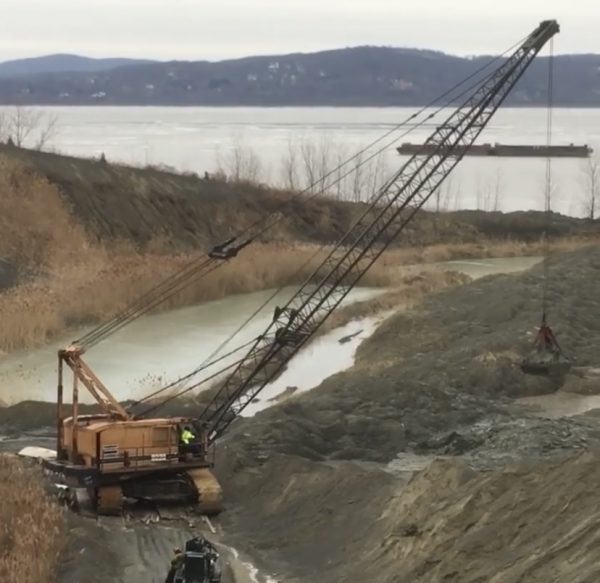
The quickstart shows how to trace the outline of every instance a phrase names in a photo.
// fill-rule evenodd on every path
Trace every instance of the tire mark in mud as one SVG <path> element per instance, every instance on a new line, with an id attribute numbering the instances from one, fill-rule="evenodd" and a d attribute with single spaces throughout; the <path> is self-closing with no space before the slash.
<path id="1" fill-rule="evenodd" d="M 187 539 L 199 534 L 205 535 L 216 544 L 220 552 L 223 572 L 222 583 L 256 583 L 255 569 L 249 564 L 238 559 L 235 551 L 218 540 L 201 525 L 193 527 L 183 520 L 176 520 L 169 524 L 144 524 L 141 520 L 125 523 L 122 518 L 100 517 L 95 520 L 71 514 L 69 519 L 71 532 L 70 551 L 59 572 L 57 583 L 80 583 L 84 580 L 91 583 L 164 583 L 174 548 L 183 548 Z"/>
<path id="2" fill-rule="evenodd" d="M 185 543 L 194 533 L 190 528 L 168 527 L 157 525 L 148 526 L 141 525 L 130 528 L 123 527 L 117 532 L 112 532 L 112 543 L 121 562 L 121 575 L 117 583 L 162 583 L 166 575 L 173 552 L 174 547 L 183 547 Z"/>

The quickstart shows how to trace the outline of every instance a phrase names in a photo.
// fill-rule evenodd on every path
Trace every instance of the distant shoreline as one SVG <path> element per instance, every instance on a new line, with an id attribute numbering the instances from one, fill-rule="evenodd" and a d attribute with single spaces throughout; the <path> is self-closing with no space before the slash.
<path id="1" fill-rule="evenodd" d="M 78 108 L 85 107 L 102 109 L 117 108 L 161 108 L 184 109 L 210 108 L 221 109 L 249 108 L 258 109 L 401 109 L 424 108 L 426 104 L 400 105 L 381 105 L 375 104 L 371 105 L 313 104 L 291 104 L 277 105 L 240 103 L 236 104 L 135 104 L 127 103 L 123 104 L 113 103 L 71 103 L 67 104 L 51 103 L 21 103 L 0 103 L 0 108 L 6 108 L 23 106 L 30 107 L 63 108 Z M 572 110 L 600 110 L 600 103 L 593 105 L 565 105 L 555 104 L 553 109 Z M 503 106 L 499 109 L 507 110 L 546 109 L 546 104 L 519 105 L 515 104 Z M 447 109 L 455 108 L 451 105 Z"/>

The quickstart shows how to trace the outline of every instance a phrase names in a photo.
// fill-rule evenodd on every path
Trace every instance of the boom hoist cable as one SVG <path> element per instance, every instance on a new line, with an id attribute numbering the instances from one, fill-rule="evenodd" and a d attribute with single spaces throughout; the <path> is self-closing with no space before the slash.
<path id="1" fill-rule="evenodd" d="M 541 299 L 542 311 L 541 323 L 536 335 L 532 352 L 524 358 L 521 364 L 522 371 L 527 374 L 544 376 L 551 375 L 560 375 L 565 373 L 571 368 L 571 362 L 564 354 L 553 330 L 548 323 L 549 305 L 549 286 L 550 282 L 549 265 L 549 234 L 552 212 L 553 179 L 552 168 L 552 159 L 550 154 L 553 132 L 553 117 L 554 61 L 554 41 L 552 38 L 549 44 L 550 52 L 548 60 L 546 142 L 548 153 L 546 159 L 544 193 L 544 230 L 542 234 L 543 248 Z"/>
<path id="2" fill-rule="evenodd" d="M 462 81 L 436 99 L 432 103 L 439 102 L 444 96 L 449 99 L 423 120 L 412 127 L 401 135 L 396 137 L 390 142 L 369 155 L 366 159 L 361 157 L 361 162 L 340 176 L 337 170 L 328 173 L 326 177 L 336 173 L 335 181 L 321 187 L 321 192 L 326 191 L 338 182 L 354 172 L 362 165 L 384 152 L 401 138 L 437 115 L 452 103 L 468 94 L 490 76 L 489 74 L 481 80 L 476 78 L 493 64 L 503 58 L 523 41 L 520 41 L 479 68 Z M 201 365 L 193 371 L 135 402 L 129 406 L 129 412 L 140 405 L 156 398 L 161 393 L 176 389 L 176 393 L 168 396 L 164 404 L 204 384 L 204 380 L 188 388 L 184 384 L 190 381 L 193 377 L 220 360 L 213 360 L 220 352 L 238 334 L 282 292 L 284 285 L 267 298 L 230 336 L 209 355 Z M 296 275 L 302 273 L 324 250 L 319 248 L 309 259 L 297 269 Z M 136 414 L 136 417 L 144 416 L 163 405 L 158 404 L 143 412 Z M 350 160 L 359 157 L 373 145 L 382 140 L 380 138 L 354 156 Z M 405 121 L 384 134 L 384 138 L 397 129 L 409 122 Z M 414 119 L 430 106 L 426 106 L 408 118 L 408 120 Z M 476 80 L 457 94 L 451 95 L 474 78 Z M 271 225 L 263 226 L 263 232 L 269 229 Z M 323 179 L 319 179 L 319 183 L 323 186 Z"/>
<path id="3" fill-rule="evenodd" d="M 464 79 L 392 128 L 305 188 L 296 193 L 276 210 L 251 225 L 226 241 L 214 246 L 207 255 L 193 261 L 146 293 L 111 320 L 93 329 L 72 343 L 83 352 L 155 307 L 188 285 L 203 278 L 219 267 L 226 261 L 231 259 L 260 236 L 272 228 L 284 218 L 285 211 L 295 201 L 299 199 L 306 201 L 321 195 L 362 166 L 391 147 L 398 141 L 431 120 L 454 101 L 461 98 L 472 86 L 457 94 L 455 91 L 478 76 L 511 51 L 513 46 L 504 53 L 488 61 Z M 443 104 L 420 121 L 415 121 L 423 114 L 440 102 Z M 388 138 L 392 139 L 363 159 L 363 155 Z M 350 166 L 353 161 L 357 163 L 340 176 L 340 170 Z M 398 130 L 408 126 L 408 129 L 399 135 L 393 137 Z"/>
<path id="4" fill-rule="evenodd" d="M 133 418 L 133 414 L 122 406 L 81 357 L 86 350 L 156 306 L 193 281 L 197 281 L 236 255 L 256 238 L 282 219 L 282 213 L 278 211 L 271 214 L 252 225 L 242 233 L 243 238 L 239 235 L 215 247 L 204 257 L 186 266 L 173 277 L 166 280 L 130 306 L 121 314 L 109 322 L 93 330 L 65 349 L 59 351 L 57 405 L 57 442 L 61 442 L 63 394 L 63 365 L 66 364 L 73 372 L 73 417 L 77 419 L 78 383 L 82 383 L 111 418 L 128 420 Z M 393 134 L 446 97 L 449 103 L 462 97 L 469 89 L 463 91 L 456 97 L 456 90 L 464 86 L 467 81 L 474 80 L 492 64 L 505 57 L 502 55 L 487 62 L 468 77 L 396 126 L 326 175 L 338 178 L 339 170 L 354 160 L 358 161 L 351 172 L 390 145 L 382 147 L 373 155 L 359 163 L 360 156 Z M 443 106 L 422 120 L 413 124 L 400 136 L 395 137 L 391 144 L 424 124 L 442 110 Z M 319 195 L 328 187 L 321 178 L 314 184 L 321 184 L 326 187 L 310 194 L 308 198 Z M 309 191 L 312 187 L 294 195 L 293 200 Z M 282 205 L 282 209 L 288 208 L 290 199 Z M 258 343 L 265 339 L 260 337 Z M 475 81 L 474 86 L 481 81 Z"/>
<path id="5" fill-rule="evenodd" d="M 210 362 L 226 346 L 260 313 L 282 292 L 282 286 L 271 295 L 218 347 L 208 356 L 200 366 L 190 373 L 171 382 L 166 386 L 139 400 L 130 405 L 129 410 L 156 398 L 161 393 L 176 389 L 175 393 L 170 392 L 164 403 L 153 404 L 150 409 L 138 413 L 135 417 L 142 417 L 177 398 L 186 394 L 204 384 L 203 380 L 190 386 L 186 385 L 192 378 L 212 365 L 215 361 Z M 458 95 L 450 95 L 457 89 L 471 81 L 496 62 L 508 55 L 518 46 L 522 43 L 524 38 L 498 56 L 492 59 L 450 90 L 446 91 L 442 96 L 449 96 L 448 100 L 426 118 L 419 126 L 437 115 L 452 103 L 463 98 L 492 76 L 493 72 L 477 80 L 462 90 Z M 323 253 L 323 249 L 319 249 L 297 270 L 296 275 L 302 273 L 308 265 L 312 263 L 319 254 Z M 403 136 L 394 139 L 392 144 L 387 144 L 362 161 L 367 162 L 386 151 L 388 147 Z M 341 176 L 336 175 L 336 182 L 343 179 L 357 169 L 354 167 Z M 326 190 L 336 183 L 325 186 L 322 190 Z M 415 113 L 409 119 L 416 117 L 419 113 Z M 440 101 L 441 97 L 433 101 Z"/>
<path id="6" fill-rule="evenodd" d="M 211 445 L 270 381 L 277 376 L 289 361 L 312 336 L 391 243 L 399 235 L 459 162 L 486 126 L 498 108 L 542 48 L 560 29 L 555 21 L 544 21 L 497 70 L 484 82 L 434 131 L 420 152 L 412 156 L 372 198 L 372 202 L 295 295 L 276 315 L 271 323 L 221 385 L 200 417 L 205 432 L 204 443 Z"/>
<path id="7" fill-rule="evenodd" d="M 291 203 L 316 185 L 321 184 L 321 188 L 310 194 L 305 200 L 318 196 L 331 186 L 321 178 L 307 189 L 296 193 L 281 205 L 279 210 L 256 222 L 240 234 L 216 246 L 205 256 L 194 260 L 145 294 L 110 321 L 97 327 L 58 353 L 57 420 L 58 440 L 61 440 L 63 395 L 63 372 L 65 363 L 73 372 L 73 410 L 77 411 L 78 393 L 78 383 L 82 383 L 94 398 L 111 417 L 125 420 L 132 419 L 132 413 L 125 409 L 82 358 L 83 354 L 92 347 L 160 304 L 192 283 L 198 281 L 234 257 L 243 249 L 279 222 L 283 217 L 281 210 L 288 208 Z M 344 178 L 338 176 L 338 171 L 355 160 L 357 161 L 352 171 L 369 161 L 374 155 L 360 161 L 362 154 L 392 135 L 431 106 L 426 106 L 397 125 L 330 172 L 326 174 L 325 178 L 336 175 L 333 183 Z M 420 126 L 437 114 L 439 110 L 419 122 L 412 125 L 402 134 L 392 140 L 391 145 Z M 449 95 L 464 83 L 463 81 L 443 95 Z M 471 78 L 488 67 L 489 63 L 484 66 L 470 76 Z M 379 153 L 390 144 L 378 149 Z M 442 98 L 437 98 L 433 103 L 437 102 Z"/>

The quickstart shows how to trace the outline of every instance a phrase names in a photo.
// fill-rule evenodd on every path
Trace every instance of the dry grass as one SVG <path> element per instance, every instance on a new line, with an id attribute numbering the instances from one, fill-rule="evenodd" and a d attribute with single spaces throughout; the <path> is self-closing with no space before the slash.
<path id="1" fill-rule="evenodd" d="M 62 546 L 61 542 L 64 533 L 62 509 L 44 492 L 41 482 L 43 477 L 38 468 L 28 468 L 19 460 L 13 457 L 0 455 L 0 581 L 8 583 L 45 583 L 53 580 L 56 566 Z"/>
<path id="2" fill-rule="evenodd" d="M 409 265 L 450 261 L 461 259 L 473 259 L 530 256 L 542 255 L 545 251 L 545 243 L 541 240 L 533 242 L 488 240 L 477 243 L 450 243 L 421 247 L 399 248 L 388 252 L 383 260 L 398 265 Z M 549 253 L 569 252 L 590 244 L 596 240 L 587 237 L 571 237 L 560 239 L 552 240 L 547 243 Z"/>
<path id="3" fill-rule="evenodd" d="M 0 295 L 0 350 L 7 352 L 40 344 L 62 333 L 76 325 L 91 324 L 107 320 L 164 278 L 172 275 L 193 259 L 193 256 L 141 254 L 125 248 L 111 251 L 87 249 L 84 262 L 80 261 L 54 268 L 45 276 Z M 298 284 L 306 279 L 314 267 L 314 262 L 309 262 L 316 248 L 308 246 L 270 245 L 258 244 L 244 251 L 243 257 L 229 263 L 189 286 L 163 303 L 159 309 L 169 309 L 238 294 L 287 285 Z M 388 285 L 393 281 L 383 265 L 372 271 L 366 281 L 370 285 Z"/>
<path id="4" fill-rule="evenodd" d="M 75 223 L 55 187 L 16 161 L 0 157 L 0 257 L 15 261 L 20 266 L 27 269 L 50 268 L 77 260 L 78 256 L 88 250 L 89 245 L 83 229 Z"/>
<path id="5" fill-rule="evenodd" d="M 48 269 L 48 274 L 0 295 L 0 351 L 8 352 L 36 346 L 64 333 L 75 326 L 95 324 L 107 320 L 164 278 L 175 273 L 194 258 L 190 255 L 162 255 L 151 253 L 138 253 L 124 244 L 110 250 L 88 247 L 75 261 Z M 305 280 L 314 267 L 314 262 L 307 263 L 317 248 L 309 245 L 258 244 L 243 251 L 243 255 L 181 291 L 163 303 L 159 309 L 170 309 L 233 295 L 299 283 Z M 540 244 L 528 245 L 514 243 L 482 246 L 466 245 L 449 245 L 420 249 L 396 249 L 385 254 L 361 283 L 370 286 L 399 286 L 403 289 L 416 290 L 414 286 L 405 287 L 405 273 L 399 268 L 403 265 L 424 262 L 434 262 L 467 257 L 499 257 L 535 254 L 541 252 Z M 554 250 L 568 250 L 582 245 L 584 240 L 566 240 L 554 243 Z M 425 293 L 422 285 L 417 293 Z"/>
<path id="6" fill-rule="evenodd" d="M 141 253 L 125 242 L 112 243 L 109 248 L 91 244 L 82 228 L 77 225 L 56 187 L 13 160 L 1 158 L 0 165 L 0 255 L 30 274 L 29 282 L 0 295 L 0 353 L 38 345 L 77 325 L 101 322 L 111 317 L 152 287 L 194 259 L 193 255 L 166 255 L 160 252 L 165 246 L 157 239 Z M 162 310 L 241 293 L 296 283 L 305 280 L 313 266 L 307 263 L 316 249 L 305 246 L 256 245 L 243 251 L 243 258 L 232 262 L 187 288 L 161 305 Z M 385 274 L 374 272 L 371 277 L 373 285 L 386 282 Z"/>
<path id="7" fill-rule="evenodd" d="M 165 254 L 166 242 L 157 240 L 139 252 L 126 241 L 105 247 L 90 243 L 84 231 L 73 218 L 56 187 L 13 160 L 0 158 L 0 255 L 33 274 L 28 283 L 0 294 L 0 353 L 37 346 L 79 325 L 91 325 L 109 319 L 145 292 L 192 260 L 195 256 Z M 264 289 L 301 283 L 309 275 L 316 263 L 307 261 L 320 249 L 315 245 L 273 244 L 256 244 L 242 252 L 239 257 L 164 302 L 159 308 L 167 309 Z M 430 247 L 395 249 L 386 253 L 362 281 L 362 285 L 379 286 L 402 285 L 403 273 L 397 268 L 402 265 L 465 258 L 511 256 L 541 253 L 542 245 L 516 242 L 490 243 L 480 244 L 437 245 Z M 588 240 L 570 239 L 552 243 L 554 250 L 567 250 L 583 245 Z M 327 249 L 321 249 L 319 259 Z"/>

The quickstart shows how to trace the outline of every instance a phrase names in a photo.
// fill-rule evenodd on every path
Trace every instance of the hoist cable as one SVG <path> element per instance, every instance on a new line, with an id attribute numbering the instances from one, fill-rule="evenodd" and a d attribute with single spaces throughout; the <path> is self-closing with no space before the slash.
<path id="1" fill-rule="evenodd" d="M 125 311 L 108 322 L 97 327 L 74 342 L 84 348 L 89 348 L 155 307 L 181 289 L 193 279 L 197 281 L 224 263 L 203 256 L 202 261 L 195 260 L 145 294 L 130 306 Z M 374 146 L 380 143 L 426 111 L 441 100 L 452 95 L 454 91 L 478 75 L 514 48 L 519 42 L 500 55 L 488 61 L 464 79 L 376 139 L 301 191 L 297 192 L 280 206 L 283 210 L 298 198 L 310 192 L 320 184 L 321 188 L 303 200 L 309 200 L 320 195 L 390 147 L 395 142 L 423 125 L 443 109 L 445 105 L 419 122 L 409 127 L 406 131 L 365 159 L 361 157 Z M 278 210 L 255 222 L 230 240 L 235 241 L 263 224 L 263 228 L 253 234 L 252 240 L 268 231 L 284 217 Z M 336 175 L 340 170 L 356 160 L 357 164 L 342 176 Z M 460 94 L 449 99 L 448 105 L 470 89 L 468 88 Z M 211 269 L 200 273 L 200 270 L 213 263 Z M 333 176 L 334 181 L 325 185 L 325 181 Z"/>
<path id="2" fill-rule="evenodd" d="M 280 292 L 282 288 L 280 288 L 265 301 L 261 304 L 249 318 L 227 339 L 208 357 L 209 359 L 213 357 L 226 345 L 266 307 L 274 298 Z M 468 87 L 452 99 L 457 99 L 468 93 L 492 76 L 491 74 Z M 201 381 L 192 387 L 182 389 L 177 394 L 169 396 L 169 397 L 163 404 L 171 401 L 192 390 L 203 383 L 205 381 Z M 204 369 L 204 362 L 200 367 L 185 377 L 174 382 L 163 389 L 167 390 L 178 384 L 180 381 L 188 379 Z M 416 126 L 419 127 L 426 121 L 444 109 L 445 106 L 441 106 L 437 111 L 430 115 L 427 119 Z M 459 86 L 463 84 L 468 80 L 472 79 L 475 75 L 485 69 L 487 67 L 483 67 L 463 81 Z M 383 151 L 389 147 L 387 145 L 374 155 Z M 488 65 L 502 57 L 500 56 L 491 61 L 487 65 Z M 308 261 L 312 260 L 320 250 L 319 250 Z M 507 52 L 512 50 L 513 46 Z M 163 405 L 159 405 L 153 409 Z M 517 45 L 522 43 L 520 41 Z M 162 392 L 160 389 L 158 392 Z"/>
<path id="3" fill-rule="evenodd" d="M 542 322 L 545 323 L 548 315 L 548 297 L 549 275 L 549 242 L 548 238 L 549 234 L 551 217 L 553 187 L 552 178 L 552 158 L 550 150 L 552 144 L 553 124 L 553 112 L 554 98 L 553 94 L 554 78 L 554 39 L 552 38 L 549 45 L 550 53 L 548 61 L 547 109 L 546 132 L 546 140 L 547 152 L 546 163 L 545 186 L 544 230 L 542 235 L 543 239 L 543 252 L 544 256 L 543 265 L 542 300 Z"/>

